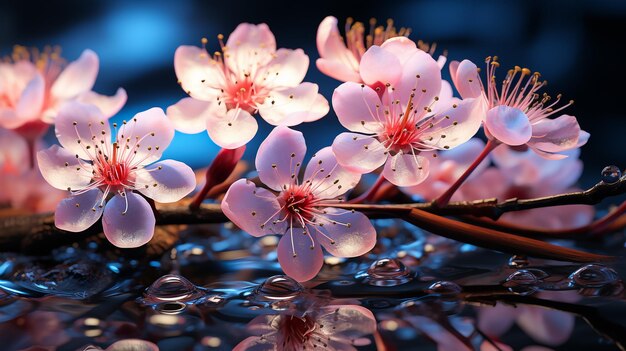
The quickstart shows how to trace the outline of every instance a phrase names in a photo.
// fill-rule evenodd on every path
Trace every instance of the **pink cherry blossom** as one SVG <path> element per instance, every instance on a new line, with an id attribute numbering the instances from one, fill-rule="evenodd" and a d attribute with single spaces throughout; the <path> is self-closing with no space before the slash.
<path id="1" fill-rule="evenodd" d="M 534 340 L 543 344 L 551 346 L 557 346 L 566 342 L 570 337 L 573 331 L 575 320 L 572 314 L 560 311 L 548 309 L 540 306 L 524 305 L 519 305 L 515 307 L 501 304 L 491 307 L 482 307 L 478 308 L 478 325 L 479 329 L 489 336 L 496 338 L 500 336 L 510 329 L 515 323 Z M 581 299 L 580 295 L 575 291 L 545 291 L 540 293 L 537 297 L 550 300 L 573 303 Z"/>
<path id="2" fill-rule="evenodd" d="M 0 203 L 9 205 L 12 209 L 34 213 L 48 212 L 53 211 L 57 204 L 66 195 L 61 191 L 53 188 L 44 180 L 38 169 L 29 167 L 30 151 L 27 141 L 21 136 L 13 131 L 0 128 Z"/>
<path id="3" fill-rule="evenodd" d="M 48 47 L 42 51 L 35 49 L 30 50 L 21 46 L 16 46 L 8 62 L 0 62 L 0 127 L 14 129 L 31 141 L 42 135 L 53 121 L 61 106 L 68 101 L 79 101 L 97 106 L 106 117 L 110 117 L 119 111 L 126 101 L 126 91 L 120 87 L 114 96 L 106 96 L 98 94 L 92 91 L 98 73 L 99 65 L 98 57 L 92 50 L 85 50 L 77 60 L 68 64 L 60 55 L 60 49 Z"/>
<path id="4" fill-rule="evenodd" d="M 372 249 L 376 241 L 376 231 L 367 217 L 359 212 L 329 207 L 342 201 L 343 195 L 358 183 L 361 175 L 349 171 L 337 163 L 330 147 L 326 147 L 315 154 L 309 162 L 304 173 L 304 181 L 300 182 L 298 176 L 306 150 L 305 142 L 302 133 L 283 127 L 276 127 L 259 147 L 255 164 L 261 181 L 273 191 L 257 187 L 250 180 L 242 179 L 234 183 L 227 192 L 221 206 L 224 213 L 235 224 L 252 235 L 258 237 L 270 234 L 283 234 L 278 246 L 278 260 L 285 273 L 298 281 L 306 281 L 312 279 L 320 270 L 323 264 L 322 246 L 331 254 L 338 257 L 354 257 L 362 255 Z"/>
<path id="5" fill-rule="evenodd" d="M 540 74 L 517 66 L 508 72 L 500 89 L 496 83 L 495 70 L 499 65 L 496 57 L 486 59 L 487 86 L 485 88 L 480 79 L 476 65 L 467 59 L 461 62 L 451 62 L 450 67 L 451 76 L 458 91 L 463 98 L 480 98 L 483 102 L 485 132 L 489 138 L 511 146 L 526 145 L 541 156 L 550 159 L 558 159 L 566 157 L 562 152 L 582 146 L 587 142 L 589 134 L 581 129 L 575 117 L 565 114 L 553 119 L 547 118 L 556 114 L 572 104 L 573 100 L 565 105 L 557 107 L 561 97 L 560 93 L 555 101 L 551 101 L 551 97 L 546 94 L 540 95 L 539 91 L 547 82 L 540 80 Z"/>
<path id="6" fill-rule="evenodd" d="M 333 94 L 333 107 L 342 125 L 352 132 L 338 135 L 332 147 L 339 163 L 352 171 L 363 173 L 371 172 L 383 165 L 382 175 L 390 182 L 399 186 L 411 186 L 421 183 L 429 175 L 429 160 L 422 152 L 451 149 L 469 140 L 479 129 L 481 123 L 480 100 L 471 98 L 452 103 L 451 93 L 444 101 L 439 98 L 442 88 L 440 68 L 433 58 L 425 52 L 416 49 L 407 57 L 408 50 L 396 48 L 402 43 L 387 40 L 382 46 L 372 46 L 364 55 L 361 62 L 361 74 L 366 84 L 347 82 L 338 87 Z M 416 45 L 412 42 L 401 47 Z"/>
<path id="7" fill-rule="evenodd" d="M 410 29 L 404 28 L 396 30 L 391 19 L 387 21 L 386 26 L 377 26 L 375 19 L 370 20 L 370 27 L 367 35 L 365 25 L 350 18 L 346 21 L 345 36 L 345 42 L 339 31 L 337 18 L 328 15 L 320 24 L 317 33 L 317 46 L 320 57 L 316 62 L 318 69 L 328 76 L 344 82 L 367 83 L 368 73 L 362 74 L 363 70 L 370 70 L 372 65 L 377 65 L 381 66 L 390 63 L 383 69 L 393 69 L 394 67 L 389 60 L 380 59 L 377 63 L 371 55 L 364 55 L 371 46 L 382 46 L 388 41 L 393 44 L 386 44 L 397 53 L 402 50 L 407 58 L 418 50 L 415 44 L 406 37 L 410 34 Z M 430 46 L 420 41 L 418 45 L 421 50 L 428 52 L 432 55 L 436 46 Z M 438 63 L 442 68 L 446 60 L 445 56 L 439 56 Z"/>
<path id="8" fill-rule="evenodd" d="M 518 198 L 531 198 L 547 196 L 576 191 L 581 191 L 575 185 L 583 171 L 583 164 L 578 158 L 580 154 L 580 149 L 567 150 L 562 154 L 568 158 L 557 160 L 546 159 L 529 149 L 524 151 L 514 150 L 508 147 L 498 147 L 492 154 L 493 160 L 509 183 L 508 187 L 497 196 L 502 199 L 517 197 Z M 593 220 L 594 210 L 592 206 L 582 205 L 567 205 L 507 213 L 502 216 L 502 220 L 522 225 L 529 225 L 540 228 L 559 229 L 577 227 L 589 224 Z"/>
<path id="9" fill-rule="evenodd" d="M 566 192 L 571 192 L 581 190 L 574 186 L 582 172 L 582 163 L 578 158 L 581 150 L 577 149 L 568 150 L 563 154 L 569 157 L 564 159 L 554 160 L 546 159 L 529 149 L 522 150 L 518 147 L 514 149 L 506 146 L 497 147 L 490 155 L 496 166 L 477 170 L 468 181 L 459 188 L 456 200 L 468 201 L 481 199 L 496 198 L 501 201 L 512 198 L 526 199 L 553 195 Z M 593 207 L 584 205 L 566 205 L 505 213 L 499 220 L 510 223 L 546 229 L 560 229 L 578 227 L 588 224 L 593 220 L 594 214 Z M 416 189 L 411 188 L 412 193 L 421 193 Z"/>
<path id="10" fill-rule="evenodd" d="M 364 346 L 369 344 L 370 340 L 365 337 L 376 331 L 376 321 L 373 313 L 364 307 L 353 305 L 327 305 L 322 307 L 316 306 L 305 313 L 287 312 L 276 315 L 261 315 L 253 319 L 248 325 L 247 329 L 255 335 L 240 342 L 234 349 L 235 351 L 254 350 L 258 351 L 283 350 L 312 350 L 316 349 L 334 351 L 351 351 L 356 350 L 355 346 Z"/>
<path id="11" fill-rule="evenodd" d="M 144 197 L 150 198 L 158 202 L 177 202 L 195 188 L 195 177 L 193 171 L 185 164 L 172 160 L 157 161 L 174 136 L 174 128 L 161 109 L 155 108 L 139 113 L 119 128 L 113 142 L 111 130 L 106 118 L 97 107 L 73 101 L 63 106 L 56 119 L 55 131 L 61 147 L 56 145 L 37 153 L 38 164 L 44 178 L 55 188 L 70 191 L 71 196 L 58 203 L 55 213 L 55 225 L 60 229 L 77 232 L 87 229 L 101 217 L 105 236 L 116 246 L 125 248 L 141 246 L 150 240 L 154 232 L 155 218 L 151 207 Z"/>
<path id="12" fill-rule="evenodd" d="M 269 124 L 289 126 L 317 120 L 327 114 L 329 109 L 328 102 L 318 91 L 318 85 L 302 81 L 307 71 L 310 58 L 300 49 L 276 49 L 276 42 L 274 36 L 266 24 L 256 25 L 242 22 L 230 36 L 224 46 L 222 36 L 218 36 L 222 48 L 212 56 L 203 48 L 192 46 L 181 46 L 176 50 L 174 62 L 176 74 L 182 87 L 191 97 L 182 99 L 176 104 L 168 108 L 167 115 L 174 123 L 176 129 L 186 133 L 197 133 L 206 129 L 212 140 L 218 145 L 224 148 L 233 149 L 245 144 L 253 138 L 258 128 L 257 122 L 252 115 L 258 112 Z"/>

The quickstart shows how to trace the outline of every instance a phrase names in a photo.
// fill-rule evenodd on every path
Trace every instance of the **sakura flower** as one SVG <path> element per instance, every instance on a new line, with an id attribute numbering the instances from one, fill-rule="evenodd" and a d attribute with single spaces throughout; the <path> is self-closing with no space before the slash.
<path id="1" fill-rule="evenodd" d="M 543 158 L 529 149 L 522 151 L 506 147 L 500 147 L 493 151 L 493 159 L 510 185 L 499 194 L 492 194 L 502 199 L 511 198 L 533 198 L 553 195 L 566 192 L 580 191 L 575 185 L 582 173 L 583 167 L 582 162 L 578 158 L 580 154 L 580 149 L 571 149 L 562 154 L 568 158 L 555 161 Z M 529 225 L 541 228 L 563 229 L 582 226 L 590 223 L 594 216 L 594 210 L 592 206 L 582 205 L 569 205 L 506 213 L 502 216 L 502 220 L 523 225 Z M 492 187 L 485 183 L 484 187 Z"/>
<path id="2" fill-rule="evenodd" d="M 442 84 L 440 69 L 434 59 L 426 53 L 416 49 L 407 58 L 405 47 L 416 44 L 387 41 L 381 46 L 372 46 L 363 56 L 360 73 L 366 84 L 347 82 L 338 87 L 333 94 L 333 107 L 342 125 L 352 132 L 339 134 L 331 146 L 339 164 L 355 172 L 368 173 L 383 165 L 382 176 L 397 186 L 411 186 L 421 183 L 429 174 L 429 160 L 421 154 L 427 151 L 451 149 L 469 140 L 477 131 L 481 125 L 480 100 L 471 98 L 449 104 L 439 100 Z M 364 64 L 371 55 L 371 64 Z"/>
<path id="3" fill-rule="evenodd" d="M 191 97 L 182 99 L 176 104 L 168 108 L 167 113 L 174 123 L 176 129 L 186 133 L 197 133 L 206 129 L 212 140 L 218 145 L 224 148 L 233 149 L 245 144 L 253 138 L 258 128 L 257 122 L 253 116 L 257 111 L 269 124 L 291 126 L 319 119 L 328 113 L 329 107 L 325 98 L 318 93 L 318 86 L 312 83 L 302 82 L 307 71 L 310 58 L 300 49 L 293 50 L 281 48 L 277 50 L 274 36 L 266 24 L 256 25 L 242 22 L 229 37 L 225 46 L 222 42 L 223 36 L 218 36 L 222 52 L 217 52 L 212 56 L 203 48 L 192 46 L 181 46 L 176 50 L 174 62 L 176 74 L 182 87 Z"/>
<path id="4" fill-rule="evenodd" d="M 575 320 L 572 314 L 564 312 L 531 305 L 519 305 L 515 307 L 499 304 L 494 307 L 484 307 L 478 308 L 478 328 L 490 337 L 498 337 L 510 329 L 515 323 L 523 330 L 534 340 L 543 344 L 551 346 L 557 346 L 566 342 L 570 337 L 574 328 Z M 574 303 L 582 298 L 575 291 L 544 291 L 539 294 L 540 298 L 557 301 Z"/>
<path id="5" fill-rule="evenodd" d="M 376 321 L 373 313 L 364 307 L 353 305 L 327 305 L 311 309 L 305 313 L 288 312 L 277 315 L 261 315 L 255 318 L 249 323 L 248 328 L 254 335 L 240 342 L 234 349 L 235 351 L 254 350 L 260 351 L 281 350 L 310 350 L 319 349 L 337 351 L 345 351 L 356 350 L 355 346 L 369 345 L 370 341 L 366 336 L 376 331 Z"/>
<path id="6" fill-rule="evenodd" d="M 99 67 L 98 57 L 92 50 L 84 50 L 79 59 L 68 64 L 60 55 L 60 49 L 48 47 L 42 51 L 16 46 L 12 55 L 4 62 L 0 62 L 0 126 L 6 128 L 15 130 L 32 142 L 47 130 L 48 124 L 52 123 L 60 107 L 68 101 L 79 101 L 97 106 L 106 117 L 110 117 L 119 111 L 126 101 L 126 91 L 120 87 L 114 97 L 104 96 L 92 91 L 97 75 Z"/>
<path id="7" fill-rule="evenodd" d="M 540 74 L 536 72 L 531 74 L 529 69 L 517 66 L 513 69 L 509 70 L 499 91 L 496 83 L 495 70 L 499 65 L 496 57 L 486 59 L 487 67 L 487 87 L 484 87 L 479 77 L 476 65 L 469 60 L 465 60 L 459 63 L 455 61 L 450 64 L 450 72 L 455 85 L 462 98 L 480 98 L 483 102 L 485 111 L 484 122 L 485 132 L 490 139 L 512 146 L 526 145 L 535 152 L 543 157 L 550 159 L 558 159 L 566 157 L 562 152 L 585 145 L 590 134 L 581 130 L 575 117 L 565 114 L 553 119 L 547 118 L 556 114 L 571 105 L 573 101 L 560 107 L 556 107 L 561 98 L 560 93 L 555 101 L 551 103 L 551 97 L 545 93 L 541 96 L 538 91 L 547 83 L 540 80 Z"/>
<path id="8" fill-rule="evenodd" d="M 31 157 L 28 142 L 14 131 L 0 128 L 0 204 L 5 204 L 14 209 L 20 211 L 25 211 L 31 213 L 37 213 L 53 211 L 57 204 L 66 195 L 61 191 L 53 188 L 45 181 L 37 168 L 31 168 L 29 164 Z"/>
<path id="9" fill-rule="evenodd" d="M 62 147 L 55 145 L 38 153 L 37 158 L 43 177 L 55 188 L 70 191 L 71 196 L 58 204 L 55 214 L 55 225 L 60 229 L 77 232 L 87 229 L 101 217 L 104 233 L 110 242 L 119 247 L 125 248 L 141 246 L 150 240 L 154 232 L 155 218 L 151 207 L 144 197 L 150 198 L 158 202 L 177 202 L 195 188 L 194 172 L 185 164 L 172 160 L 157 161 L 174 136 L 174 128 L 161 109 L 155 108 L 136 114 L 132 120 L 123 122 L 113 142 L 111 130 L 106 118 L 97 107 L 73 101 L 62 107 L 56 119 L 55 131 Z"/>
<path id="10" fill-rule="evenodd" d="M 342 196 L 359 182 L 360 175 L 349 171 L 337 163 L 330 147 L 324 148 L 315 154 L 307 165 L 302 183 L 297 179 L 306 149 L 304 138 L 302 133 L 283 127 L 276 127 L 259 147 L 255 163 L 261 182 L 276 193 L 266 189 L 256 187 L 254 183 L 244 179 L 235 182 L 227 192 L 221 206 L 225 215 L 235 224 L 252 235 L 258 237 L 270 234 L 282 234 L 278 247 L 278 260 L 285 273 L 298 281 L 306 281 L 312 279 L 320 270 L 323 264 L 322 245 L 331 255 L 339 257 L 354 257 L 362 255 L 372 249 L 376 241 L 376 232 L 368 218 L 360 212 L 329 207 L 342 201 Z"/>
<path id="11" fill-rule="evenodd" d="M 158 346 L 151 342 L 139 339 L 125 339 L 116 342 L 112 344 L 104 350 L 99 347 L 90 345 L 80 351 L 159 351 Z"/>

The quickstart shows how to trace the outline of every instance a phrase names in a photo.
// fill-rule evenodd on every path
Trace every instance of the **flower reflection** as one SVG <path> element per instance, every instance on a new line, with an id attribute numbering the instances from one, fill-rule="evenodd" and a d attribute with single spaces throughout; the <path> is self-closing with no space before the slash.
<path id="1" fill-rule="evenodd" d="M 238 351 L 247 350 L 294 350 L 309 349 L 338 350 L 355 350 L 355 346 L 369 345 L 370 341 L 366 336 L 373 333 L 376 329 L 376 321 L 374 315 L 366 308 L 354 305 L 327 305 L 322 307 L 310 308 L 305 313 L 289 312 L 273 315 L 262 315 L 257 317 L 250 322 L 247 329 L 254 335 L 239 343 L 234 350 Z"/>
<path id="2" fill-rule="evenodd" d="M 499 304 L 493 307 L 482 307 L 478 309 L 478 325 L 480 329 L 490 337 L 499 337 L 509 330 L 515 323 L 534 340 L 550 346 L 557 346 L 566 342 L 570 337 L 574 328 L 575 320 L 573 315 L 565 312 L 543 308 L 544 307 L 522 305 L 515 307 Z M 547 291 L 541 292 L 538 296 L 545 299 L 563 302 L 576 302 L 581 298 L 575 290 L 570 291 Z"/>
<path id="3" fill-rule="evenodd" d="M 83 349 L 79 349 L 79 351 L 159 351 L 159 348 L 154 344 L 150 342 L 142 340 L 136 339 L 126 339 L 114 343 L 105 349 L 100 348 L 95 346 L 88 346 Z"/>

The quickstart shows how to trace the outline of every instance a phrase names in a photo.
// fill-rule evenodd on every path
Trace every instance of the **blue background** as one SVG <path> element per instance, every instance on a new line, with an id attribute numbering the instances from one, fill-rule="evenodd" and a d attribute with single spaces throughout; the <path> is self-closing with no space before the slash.
<path id="1" fill-rule="evenodd" d="M 591 133 L 589 144 L 583 148 L 582 157 L 586 164 L 584 186 L 596 183 L 603 165 L 614 164 L 624 167 L 626 119 L 624 115 L 624 57 L 616 53 L 623 44 L 626 31 L 626 1 L 472 1 L 454 0 L 342 2 L 338 4 L 316 1 L 267 2 L 151 1 L 74 1 L 56 2 L 6 1 L 0 4 L 0 53 L 9 54 L 14 44 L 29 46 L 61 45 L 65 59 L 75 60 L 86 47 L 98 52 L 101 64 L 95 91 L 111 95 L 120 85 L 128 91 L 129 101 L 116 119 L 127 119 L 136 113 L 153 106 L 165 108 L 185 96 L 177 84 L 173 68 L 173 53 L 182 44 L 199 45 L 201 37 L 209 38 L 208 49 L 218 49 L 217 34 L 228 35 L 239 22 L 268 23 L 275 35 L 279 47 L 303 48 L 312 61 L 306 80 L 318 83 L 323 94 L 329 99 L 338 82 L 321 74 L 314 65 L 317 54 L 315 39 L 317 25 L 327 15 L 335 15 L 342 24 L 348 16 L 366 22 L 373 16 L 381 22 L 392 17 L 398 25 L 412 28 L 411 39 L 438 43 L 438 52 L 447 49 L 449 60 L 468 58 L 480 64 L 487 55 L 499 55 L 503 68 L 519 65 L 540 71 L 549 84 L 545 91 L 553 95 L 563 93 L 565 101 L 573 98 L 577 103 L 564 112 L 577 116 L 583 128 Z M 194 135 L 179 134 L 165 155 L 199 167 L 209 164 L 217 150 L 205 133 Z M 342 129 L 332 112 L 321 121 L 296 127 L 306 133 L 310 153 L 329 144 Z M 249 146 L 245 158 L 252 160 L 257 147 L 271 127 L 261 121 L 260 131 Z"/>

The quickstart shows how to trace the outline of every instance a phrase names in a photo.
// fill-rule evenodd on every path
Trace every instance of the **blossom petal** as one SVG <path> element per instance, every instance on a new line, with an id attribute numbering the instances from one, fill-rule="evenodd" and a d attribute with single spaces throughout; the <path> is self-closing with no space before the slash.
<path id="1" fill-rule="evenodd" d="M 401 65 L 405 64 L 410 57 L 418 51 L 418 49 L 415 42 L 406 37 L 402 36 L 398 36 L 386 40 L 380 47 L 385 50 L 395 55 L 399 60 Z"/>
<path id="2" fill-rule="evenodd" d="M 183 98 L 175 104 L 168 107 L 166 111 L 166 115 L 172 122 L 176 130 L 189 134 L 194 134 L 206 130 L 208 118 L 215 117 L 216 113 L 214 110 L 217 104 L 192 98 Z"/>
<path id="3" fill-rule="evenodd" d="M 402 74 L 402 66 L 400 60 L 393 53 L 373 44 L 361 57 L 359 70 L 362 78 L 366 84 L 371 85 L 378 83 L 396 85 Z"/>
<path id="4" fill-rule="evenodd" d="M 318 93 L 316 98 L 308 113 L 303 122 L 312 122 L 317 120 L 327 115 L 330 109 L 329 103 L 323 95 Z"/>
<path id="5" fill-rule="evenodd" d="M 273 222 L 283 217 L 280 205 L 275 195 L 266 189 L 262 188 L 257 188 L 254 183 L 245 179 L 240 179 L 231 185 L 221 203 L 222 212 L 237 226 L 251 235 L 257 237 L 263 236 L 269 234 L 283 234 L 287 228 L 287 224 L 285 221 Z"/>
<path id="6" fill-rule="evenodd" d="M 277 250 L 278 256 L 278 260 L 285 274 L 296 280 L 301 282 L 313 279 L 319 272 L 323 264 L 323 255 L 320 243 L 312 243 L 311 236 L 302 234 L 303 228 L 294 228 L 288 231 L 280 239 Z M 309 234 L 314 236 L 316 234 Z"/>
<path id="7" fill-rule="evenodd" d="M 398 153 L 387 160 L 383 169 L 382 174 L 388 181 L 397 186 L 411 186 L 416 185 L 424 181 L 428 177 L 429 171 L 429 160 L 421 155 L 405 154 Z"/>
<path id="8" fill-rule="evenodd" d="M 310 182 L 314 183 L 312 192 L 314 196 L 318 198 L 331 199 L 342 195 L 356 186 L 360 179 L 360 174 L 349 171 L 337 163 L 337 161 L 331 147 L 325 147 L 316 153 L 311 159 L 307 165 L 304 175 L 305 182 Z"/>
<path id="9" fill-rule="evenodd" d="M 153 236 L 156 222 L 153 210 L 146 200 L 136 193 L 127 191 L 124 196 L 116 195 L 105 206 L 102 223 L 105 236 L 114 245 L 121 248 L 133 248 L 141 246 L 147 243 Z"/>
<path id="10" fill-rule="evenodd" d="M 309 66 L 309 58 L 302 49 L 298 49 L 294 50 L 281 48 L 277 50 L 274 57 L 260 73 L 259 76 L 263 77 L 263 86 L 271 89 L 273 87 L 294 87 L 301 83 L 305 76 Z"/>
<path id="11" fill-rule="evenodd" d="M 333 108 L 341 124 L 348 130 L 361 133 L 371 134 L 380 132 L 383 128 L 381 121 L 385 119 L 385 115 L 380 107 L 381 103 L 379 96 L 373 89 L 368 86 L 352 82 L 348 82 L 340 85 L 333 93 L 332 100 Z"/>
<path id="12" fill-rule="evenodd" d="M 470 98 L 479 98 L 482 94 L 482 87 L 477 66 L 472 62 L 468 60 L 464 60 L 459 63 L 458 61 L 452 61 L 449 66 L 452 79 L 455 86 L 460 95 L 463 99 Z"/>
<path id="13" fill-rule="evenodd" d="M 489 336 L 493 338 L 499 337 L 509 330 L 513 325 L 518 314 L 519 314 L 520 310 L 514 307 L 501 303 L 499 303 L 492 307 L 483 307 L 477 308 L 478 328 Z"/>
<path id="14" fill-rule="evenodd" d="M 421 111 L 425 108 L 430 108 L 434 98 L 440 94 L 442 82 L 440 69 L 436 61 L 427 53 L 418 49 L 405 63 L 400 81 L 391 95 L 387 92 L 385 95 L 393 100 L 399 100 L 405 108 L 409 100 L 411 94 L 415 94 L 412 101 L 417 111 Z"/>
<path id="15" fill-rule="evenodd" d="M 348 65 L 343 62 L 321 58 L 316 60 L 316 66 L 319 70 L 319 71 L 328 76 L 337 80 L 345 82 L 351 81 L 352 82 L 362 82 L 361 76 L 357 70 Z"/>
<path id="16" fill-rule="evenodd" d="M 94 147 L 111 142 L 111 132 L 108 120 L 96 106 L 75 102 L 67 102 L 60 110 L 55 121 L 55 130 L 57 138 L 62 146 L 70 152 L 76 155 L 83 159 L 91 159 L 93 155 L 96 151 Z M 86 147 L 90 147 L 89 151 Z"/>
<path id="17" fill-rule="evenodd" d="M 115 95 L 109 96 L 99 94 L 92 91 L 88 91 L 80 95 L 76 100 L 83 103 L 94 105 L 99 108 L 102 113 L 105 117 L 110 117 L 118 113 L 127 101 L 127 95 L 126 91 L 122 88 L 118 88 Z"/>
<path id="18" fill-rule="evenodd" d="M 91 90 L 96 80 L 99 68 L 99 60 L 97 54 L 87 48 L 77 60 L 70 63 L 60 74 L 51 87 L 51 94 L 58 99 L 69 99 L 75 97 L 84 92 Z"/>
<path id="19" fill-rule="evenodd" d="M 274 35 L 270 30 L 266 23 L 262 23 L 257 25 L 248 23 L 240 23 L 237 27 L 229 36 L 226 45 L 228 54 L 224 56 L 228 67 L 239 76 L 243 76 L 244 72 L 249 72 L 250 66 L 264 65 L 271 61 L 276 50 L 276 43 Z"/>
<path id="20" fill-rule="evenodd" d="M 93 189 L 79 195 L 72 196 L 62 200 L 58 205 L 55 212 L 55 226 L 60 229 L 72 232 L 80 232 L 87 229 L 93 225 L 102 215 L 103 209 L 100 205 L 104 194 L 98 189 Z"/>
<path id="21" fill-rule="evenodd" d="M 195 189 L 196 184 L 195 175 L 192 169 L 184 163 L 173 160 L 165 160 L 155 163 L 143 169 L 136 171 L 136 175 L 135 184 L 139 191 L 147 197 L 162 203 L 169 203 L 179 201 Z"/>
<path id="22" fill-rule="evenodd" d="M 363 174 L 371 172 L 379 167 L 386 161 L 388 156 L 384 147 L 376 138 L 365 135 L 353 133 L 341 133 L 333 140 L 332 149 L 336 157 L 338 163 L 349 170 Z"/>
<path id="23" fill-rule="evenodd" d="M 289 126 L 297 125 L 308 119 L 314 106 L 319 100 L 318 88 L 317 84 L 305 82 L 293 87 L 277 89 L 271 92 L 259 107 L 259 114 L 269 123 L 276 126 L 280 125 Z"/>
<path id="24" fill-rule="evenodd" d="M 528 144 L 530 147 L 538 149 L 542 151 L 551 153 L 560 152 L 577 147 L 579 137 L 581 130 L 576 118 L 568 115 L 563 115 L 553 119 L 544 119 L 532 125 L 532 137 Z"/>
<path id="25" fill-rule="evenodd" d="M 477 133 L 481 126 L 483 117 L 483 106 L 480 99 L 466 99 L 461 101 L 432 118 L 433 127 L 426 130 L 422 135 L 422 142 L 439 149 L 448 149 L 453 148 L 468 141 Z"/>
<path id="26" fill-rule="evenodd" d="M 21 120 L 28 121 L 34 120 L 39 118 L 41 114 L 44 101 L 45 87 L 45 81 L 41 74 L 37 73 L 27 85 L 24 90 L 23 90 L 16 107 L 16 114 Z"/>
<path id="27" fill-rule="evenodd" d="M 176 49 L 174 60 L 174 66 L 177 78 L 185 92 L 194 98 L 206 101 L 212 101 L 221 94 L 220 88 L 226 86 L 226 81 L 222 64 L 212 59 L 205 49 L 194 46 L 181 46 Z"/>
<path id="28" fill-rule="evenodd" d="M 228 149 L 235 149 L 246 144 L 255 136 L 258 129 L 258 124 L 255 118 L 246 111 L 241 109 L 232 109 L 227 111 L 224 117 L 220 118 L 211 117 L 206 120 L 206 127 L 209 137 L 220 147 Z"/>
<path id="29" fill-rule="evenodd" d="M 0 127 L 8 129 L 16 129 L 28 121 L 18 117 L 14 109 L 0 108 Z"/>
<path id="30" fill-rule="evenodd" d="M 143 165 L 149 164 L 159 159 L 164 151 L 169 145 L 173 138 L 175 133 L 173 124 L 167 117 L 161 108 L 156 107 L 136 114 L 132 119 L 127 122 L 119 129 L 117 139 L 120 143 L 122 150 L 128 147 L 130 151 L 135 153 L 131 163 Z"/>
<path id="31" fill-rule="evenodd" d="M 299 172 L 306 150 L 306 146 L 304 137 L 302 133 L 285 127 L 276 127 L 261 144 L 258 149 L 255 164 L 260 180 L 270 188 L 278 191 L 282 190 L 284 185 L 291 184 L 293 181 L 292 175 L 297 176 Z"/>
<path id="32" fill-rule="evenodd" d="M 19 175 L 29 170 L 30 168 L 28 162 L 25 162 L 31 155 L 26 139 L 10 129 L 4 129 L 0 128 L 0 174 L 12 174 Z"/>
<path id="33" fill-rule="evenodd" d="M 57 145 L 54 145 L 49 148 L 38 152 L 37 155 L 38 166 L 44 179 L 51 185 L 56 188 L 62 190 L 80 190 L 86 187 L 90 182 L 92 178 L 92 165 L 79 162 L 75 155 Z"/>
<path id="34" fill-rule="evenodd" d="M 500 141 L 508 145 L 515 146 L 526 144 L 532 138 L 532 127 L 526 115 L 519 109 L 507 106 L 501 105 L 493 108 L 488 111 L 485 121 L 485 126 L 491 135 Z"/>
<path id="35" fill-rule="evenodd" d="M 367 253 L 376 245 L 376 231 L 372 224 L 367 216 L 360 212 L 353 212 L 348 210 L 335 208 L 327 208 L 323 210 L 327 215 L 317 216 L 318 222 L 321 226 L 315 226 L 322 234 L 316 235 L 319 241 L 330 254 L 336 257 L 356 257 Z"/>
<path id="36" fill-rule="evenodd" d="M 541 343 L 552 346 L 560 345 L 568 340 L 573 331 L 575 322 L 574 316 L 566 312 L 547 309 L 535 306 L 525 306 L 522 313 L 518 317 L 517 321 L 520 327 L 531 337 L 535 340 Z"/>

